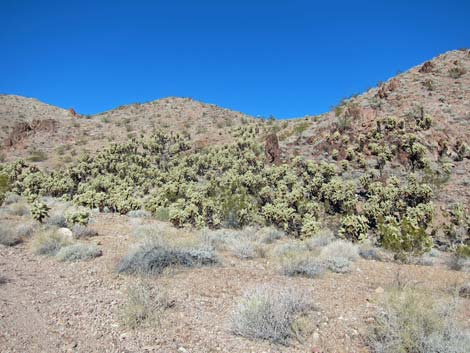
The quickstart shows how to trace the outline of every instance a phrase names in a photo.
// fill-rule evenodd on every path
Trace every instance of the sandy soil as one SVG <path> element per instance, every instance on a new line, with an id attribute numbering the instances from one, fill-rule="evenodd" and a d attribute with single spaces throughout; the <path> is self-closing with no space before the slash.
<path id="1" fill-rule="evenodd" d="M 119 308 L 124 304 L 126 288 L 136 279 L 131 276 L 116 275 L 114 268 L 134 240 L 131 235 L 132 224 L 127 217 L 112 215 L 99 215 L 95 227 L 101 235 L 87 241 L 100 245 L 104 256 L 87 262 L 61 263 L 54 259 L 34 255 L 27 242 L 11 248 L 0 246 L 0 275 L 4 280 L 0 287 L 0 352 L 205 352 L 313 352 L 367 352 L 363 338 L 371 321 L 381 295 L 381 287 L 386 291 L 395 281 L 399 272 L 400 281 L 428 289 L 437 294 L 452 291 L 456 286 L 470 280 L 470 274 L 448 270 L 441 266 L 430 267 L 361 260 L 355 263 L 353 271 L 348 274 L 327 273 L 319 279 L 291 278 L 278 274 L 273 263 L 268 258 L 244 261 L 225 255 L 221 265 L 194 269 L 175 269 L 151 280 L 153 284 L 167 289 L 174 306 L 166 311 L 159 326 L 130 330 L 122 325 L 119 319 Z M 316 306 L 316 310 L 312 315 L 312 332 L 304 341 L 295 341 L 288 347 L 250 340 L 231 334 L 228 323 L 237 298 L 248 288 L 265 283 L 296 288 L 308 292 Z M 461 299 L 461 319 L 470 324 L 470 299 Z"/>

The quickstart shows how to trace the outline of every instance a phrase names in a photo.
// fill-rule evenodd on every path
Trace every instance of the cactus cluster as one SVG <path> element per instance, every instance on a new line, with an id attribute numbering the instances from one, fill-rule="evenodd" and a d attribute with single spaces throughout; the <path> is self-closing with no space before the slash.
<path id="1" fill-rule="evenodd" d="M 307 161 L 296 156 L 289 164 L 265 165 L 261 146 L 256 139 L 256 130 L 248 125 L 233 130 L 236 141 L 227 145 L 220 145 L 191 150 L 188 136 L 157 132 L 148 139 L 134 139 L 126 143 L 111 145 L 93 156 L 83 156 L 73 165 L 57 171 L 44 172 L 21 161 L 0 166 L 0 171 L 11 180 L 13 190 L 33 200 L 49 195 L 73 201 L 74 205 L 124 214 L 144 208 L 156 217 L 163 215 L 176 226 L 212 227 L 227 227 L 240 228 L 252 224 L 273 225 L 296 237 L 309 237 L 316 234 L 324 224 L 330 221 L 340 226 L 340 235 L 354 241 L 360 241 L 371 236 L 394 250 L 410 251 L 410 246 L 425 249 L 428 243 L 427 232 L 433 220 L 432 189 L 414 174 L 404 183 L 393 177 L 385 181 L 374 173 L 366 173 L 356 180 L 343 176 L 363 157 L 366 150 L 377 158 L 378 168 L 382 169 L 400 151 L 408 151 L 413 169 L 421 168 L 425 157 L 419 139 L 413 135 L 395 134 L 403 129 L 403 120 L 388 118 L 380 122 L 372 134 L 359 136 L 353 141 L 343 136 L 336 130 L 330 140 L 346 153 L 337 153 L 347 159 L 339 163 L 340 168 L 334 163 Z M 87 224 L 88 214 L 78 212 L 67 216 L 68 223 Z M 48 213 L 38 202 L 33 208 L 37 219 L 42 221 Z M 396 144 L 386 144 L 377 139 L 394 135 Z M 397 237 L 405 239 L 400 244 L 393 240 Z"/>

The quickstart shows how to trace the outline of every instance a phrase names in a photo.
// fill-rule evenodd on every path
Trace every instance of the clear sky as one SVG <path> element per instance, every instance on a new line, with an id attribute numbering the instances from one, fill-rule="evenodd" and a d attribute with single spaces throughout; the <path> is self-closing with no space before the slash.
<path id="1" fill-rule="evenodd" d="M 148 101 L 169 96 L 189 97 L 258 116 L 295 117 L 326 112 L 343 97 L 362 92 L 377 83 L 446 51 L 470 46 L 470 0 L 422 1 L 334 1 L 310 1 L 202 0 L 194 1 L 44 0 L 0 0 L 0 93 L 23 95 L 65 108 L 74 107 L 77 112 L 84 114 L 98 113 L 125 104 Z"/>

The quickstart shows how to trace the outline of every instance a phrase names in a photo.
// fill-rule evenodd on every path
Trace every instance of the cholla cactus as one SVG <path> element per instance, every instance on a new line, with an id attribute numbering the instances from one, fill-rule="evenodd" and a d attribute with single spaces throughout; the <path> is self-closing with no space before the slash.
<path id="1" fill-rule="evenodd" d="M 90 213 L 86 211 L 82 210 L 74 212 L 67 212 L 65 216 L 68 224 L 72 224 L 87 225 L 89 221 L 90 215 Z"/>
<path id="2" fill-rule="evenodd" d="M 31 214 L 33 219 L 41 223 L 42 223 L 44 219 L 48 217 L 48 212 L 50 209 L 46 204 L 38 200 L 36 200 L 31 206 L 31 210 L 30 208 Z"/>
<path id="3" fill-rule="evenodd" d="M 347 215 L 342 219 L 341 226 L 339 232 L 340 236 L 353 241 L 360 241 L 366 239 L 369 228 L 368 222 L 367 218 L 361 215 Z"/>

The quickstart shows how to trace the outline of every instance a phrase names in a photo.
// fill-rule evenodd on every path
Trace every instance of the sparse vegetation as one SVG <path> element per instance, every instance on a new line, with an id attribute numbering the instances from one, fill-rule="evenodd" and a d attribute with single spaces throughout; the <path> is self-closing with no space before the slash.
<path id="1" fill-rule="evenodd" d="M 470 345 L 470 333 L 459 327 L 455 303 L 444 302 L 434 299 L 432 295 L 420 292 L 416 289 L 409 288 L 404 290 L 394 290 L 386 295 L 382 309 L 378 313 L 369 338 L 369 344 L 373 352 L 380 353 L 438 353 L 442 352 L 465 353 Z"/>
<path id="2" fill-rule="evenodd" d="M 59 252 L 61 248 L 65 247 L 71 244 L 71 241 L 65 236 L 54 229 L 46 229 L 41 232 L 33 238 L 32 247 L 35 254 L 40 255 L 51 256 L 55 256 Z"/>
<path id="3" fill-rule="evenodd" d="M 262 286 L 246 292 L 237 305 L 231 317 L 231 325 L 232 329 L 235 334 L 254 339 L 261 339 L 268 340 L 275 343 L 288 344 L 289 340 L 296 335 L 295 328 L 295 324 L 298 319 L 312 308 L 312 304 L 303 293 L 297 292 L 293 289 L 277 289 L 271 286 Z"/>
<path id="4" fill-rule="evenodd" d="M 102 252 L 98 247 L 94 245 L 90 245 L 86 244 L 77 243 L 73 244 L 67 246 L 61 247 L 59 251 L 57 252 L 56 257 L 59 261 L 65 261 L 72 262 L 89 260 L 101 256 Z"/>
<path id="5" fill-rule="evenodd" d="M 119 312 L 121 321 L 124 325 L 132 329 L 136 329 L 142 326 L 156 326 L 160 325 L 163 316 L 166 309 L 170 308 L 172 304 L 165 289 L 157 287 L 144 279 L 140 279 L 138 282 L 128 287 L 125 294 L 126 294 L 125 301 Z"/>
<path id="6" fill-rule="evenodd" d="M 154 275 L 160 274 L 166 268 L 172 266 L 192 267 L 206 265 L 212 265 L 218 262 L 215 252 L 211 249 L 200 247 L 191 248 L 170 246 L 161 240 L 151 240 L 149 239 L 141 244 L 122 259 L 118 266 L 117 271 L 120 273 L 141 274 Z"/>

